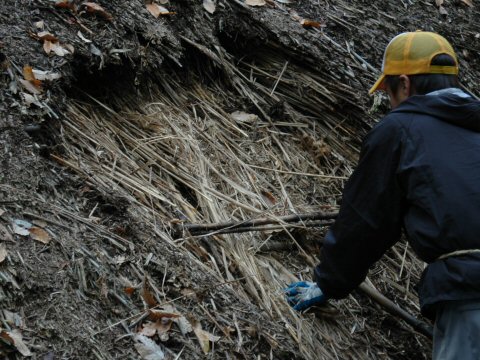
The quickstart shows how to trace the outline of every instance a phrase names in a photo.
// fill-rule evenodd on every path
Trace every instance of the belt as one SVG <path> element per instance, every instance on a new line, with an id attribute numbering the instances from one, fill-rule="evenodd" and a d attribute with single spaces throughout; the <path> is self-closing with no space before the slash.
<path id="1" fill-rule="evenodd" d="M 465 255 L 470 254 L 478 254 L 480 253 L 480 249 L 467 249 L 465 250 L 459 250 L 455 251 L 445 254 L 442 255 L 437 258 L 436 261 L 441 260 L 452 257 L 457 256 Z"/>

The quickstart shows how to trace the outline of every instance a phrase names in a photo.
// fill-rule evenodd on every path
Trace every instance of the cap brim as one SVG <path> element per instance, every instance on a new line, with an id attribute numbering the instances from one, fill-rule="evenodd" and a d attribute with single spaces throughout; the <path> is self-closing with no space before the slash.
<path id="1" fill-rule="evenodd" d="M 369 91 L 369 93 L 370 95 L 379 90 L 386 90 L 385 83 L 384 85 L 385 76 L 386 75 L 382 74 L 373 86 Z"/>

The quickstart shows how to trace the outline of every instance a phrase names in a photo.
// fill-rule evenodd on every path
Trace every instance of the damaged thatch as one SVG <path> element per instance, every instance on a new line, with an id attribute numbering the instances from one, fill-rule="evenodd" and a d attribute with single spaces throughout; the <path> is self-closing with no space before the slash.
<path id="1" fill-rule="evenodd" d="M 466 86 L 477 92 L 479 36 L 474 21 L 479 14 L 478 5 L 445 1 L 440 9 L 427 2 L 378 2 L 363 4 L 340 1 L 259 1 L 254 8 L 241 1 L 155 1 L 147 6 L 141 0 L 88 3 L 41 0 L 16 13 L 14 0 L 0 6 L 4 67 L 3 120 L 0 132 L 2 179 L 0 188 L 0 250 L 0 300 L 2 304 L 2 353 L 33 352 L 46 359 L 61 357 L 107 359 L 153 355 L 162 358 L 271 358 L 339 359 L 429 358 L 429 341 L 357 292 L 314 313 L 298 315 L 286 303 L 281 290 L 292 280 L 310 277 L 326 225 L 288 227 L 283 223 L 256 233 L 195 235 L 185 231 L 179 235 L 173 232 L 186 223 L 214 223 L 264 217 L 275 219 L 288 214 L 337 210 L 344 183 L 353 170 L 362 137 L 386 109 L 380 97 L 369 99 L 365 91 L 374 80 L 384 45 L 396 32 L 421 28 L 442 32 L 458 48 Z M 423 266 L 403 242 L 394 247 L 370 273 L 372 285 L 414 315 L 419 313 L 414 287 Z M 33 236 L 29 229 L 38 228 Z"/>

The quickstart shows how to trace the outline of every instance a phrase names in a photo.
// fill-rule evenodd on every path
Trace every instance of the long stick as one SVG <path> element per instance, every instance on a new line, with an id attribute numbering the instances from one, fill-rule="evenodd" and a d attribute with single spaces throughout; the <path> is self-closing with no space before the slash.
<path id="1" fill-rule="evenodd" d="M 270 218 L 261 218 L 243 221 L 241 222 L 229 222 L 213 224 L 184 224 L 180 227 L 188 231 L 193 234 L 199 232 L 207 232 L 219 230 L 252 227 L 260 226 L 262 225 L 277 224 L 283 222 L 287 223 L 304 221 L 315 220 L 328 220 L 335 219 L 338 213 L 311 212 L 313 213 L 301 214 L 295 214 L 286 216 L 278 217 L 274 219 Z"/>
<path id="2" fill-rule="evenodd" d="M 401 308 L 392 301 L 384 296 L 380 292 L 364 282 L 358 287 L 361 291 L 374 301 L 380 305 L 387 311 L 393 315 L 397 316 L 401 318 L 410 325 L 417 331 L 422 334 L 431 339 L 433 338 L 433 330 L 431 326 L 424 322 L 416 318 Z"/>

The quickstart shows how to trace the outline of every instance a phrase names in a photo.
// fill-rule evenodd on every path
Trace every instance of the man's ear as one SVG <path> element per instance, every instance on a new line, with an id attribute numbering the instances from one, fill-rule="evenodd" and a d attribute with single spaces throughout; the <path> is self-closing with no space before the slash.
<path id="1" fill-rule="evenodd" d="M 400 83 L 398 91 L 406 98 L 407 98 L 412 95 L 411 83 L 410 79 L 407 75 L 403 74 L 399 76 Z"/>

